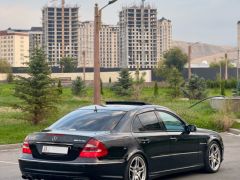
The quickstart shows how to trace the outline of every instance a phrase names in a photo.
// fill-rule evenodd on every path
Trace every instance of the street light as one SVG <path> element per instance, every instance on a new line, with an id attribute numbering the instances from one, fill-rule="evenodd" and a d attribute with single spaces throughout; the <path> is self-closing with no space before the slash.
<path id="1" fill-rule="evenodd" d="M 99 38 L 101 22 L 101 13 L 103 9 L 112 4 L 116 2 L 118 0 L 110 0 L 107 5 L 104 6 L 99 10 L 98 4 L 95 4 L 95 10 L 94 27 L 94 104 L 96 104 L 100 105 L 101 103 L 100 85 L 100 69 L 99 52 Z"/>
<path id="2" fill-rule="evenodd" d="M 198 44 L 201 42 L 196 42 L 192 44 L 189 44 L 188 47 L 188 79 L 190 80 L 192 74 L 191 69 L 191 62 L 192 48 L 193 46 Z"/>

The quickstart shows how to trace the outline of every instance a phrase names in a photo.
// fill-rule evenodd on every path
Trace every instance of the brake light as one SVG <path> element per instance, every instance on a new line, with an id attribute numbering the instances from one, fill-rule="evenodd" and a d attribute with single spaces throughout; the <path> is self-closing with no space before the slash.
<path id="1" fill-rule="evenodd" d="M 108 150 L 107 149 L 103 143 L 95 139 L 90 139 L 84 147 L 80 154 L 80 157 L 87 158 L 97 158 L 106 156 L 108 154 Z"/>
<path id="2" fill-rule="evenodd" d="M 22 148 L 22 153 L 27 154 L 32 154 L 32 152 L 29 146 L 29 145 L 28 141 L 24 141 Z"/>

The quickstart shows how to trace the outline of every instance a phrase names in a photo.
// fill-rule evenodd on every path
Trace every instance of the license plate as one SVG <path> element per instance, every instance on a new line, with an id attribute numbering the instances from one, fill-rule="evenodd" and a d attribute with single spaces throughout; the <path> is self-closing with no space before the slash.
<path id="1" fill-rule="evenodd" d="M 68 147 L 64 147 L 54 146 L 43 146 L 42 151 L 42 153 L 46 153 L 57 154 L 68 154 Z"/>

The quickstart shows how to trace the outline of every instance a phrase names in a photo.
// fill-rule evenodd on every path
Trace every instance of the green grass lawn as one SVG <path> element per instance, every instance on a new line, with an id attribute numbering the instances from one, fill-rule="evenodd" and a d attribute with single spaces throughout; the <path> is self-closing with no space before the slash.
<path id="1" fill-rule="evenodd" d="M 22 112 L 11 108 L 14 103 L 20 103 L 19 99 L 15 98 L 13 95 L 14 89 L 14 85 L 4 84 L 0 84 L 0 144 L 4 144 L 19 143 L 23 141 L 24 137 L 28 134 L 32 132 L 39 131 L 47 127 L 54 122 L 64 115 L 81 106 L 88 105 L 92 103 L 93 94 L 93 90 L 89 88 L 86 96 L 81 98 L 72 96 L 70 88 L 64 88 L 63 93 L 61 98 L 62 100 L 58 107 L 58 112 L 53 112 L 52 116 L 47 119 L 47 120 L 36 126 L 31 125 L 31 123 L 26 121 Z M 153 88 L 144 88 L 139 100 L 168 107 L 175 111 L 185 119 L 188 123 L 197 125 L 198 127 L 211 129 L 216 130 L 220 130 L 213 121 L 218 112 L 212 110 L 207 102 L 201 104 L 191 109 L 187 108 L 192 104 L 197 101 L 190 101 L 183 99 L 172 99 L 168 94 L 168 88 L 163 88 L 159 89 L 159 97 L 153 97 Z M 120 97 L 113 93 L 107 86 L 104 90 L 104 94 L 102 97 L 102 102 L 109 100 L 134 100 L 130 97 Z M 219 89 L 215 89 L 213 90 L 209 90 L 209 95 L 219 95 Z M 231 91 L 227 89 L 226 94 L 230 95 Z M 233 125 L 240 128 L 240 125 L 235 124 Z"/>

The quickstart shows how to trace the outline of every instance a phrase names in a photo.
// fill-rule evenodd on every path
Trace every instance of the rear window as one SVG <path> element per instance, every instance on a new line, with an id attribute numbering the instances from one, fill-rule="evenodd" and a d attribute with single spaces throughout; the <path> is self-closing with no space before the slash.
<path id="1" fill-rule="evenodd" d="M 65 116 L 48 128 L 48 129 L 57 130 L 62 130 L 83 131 L 109 131 L 113 130 L 123 116 L 124 116 L 125 112 L 121 111 L 113 111 L 99 110 L 96 112 L 93 110 L 77 110 Z"/>

